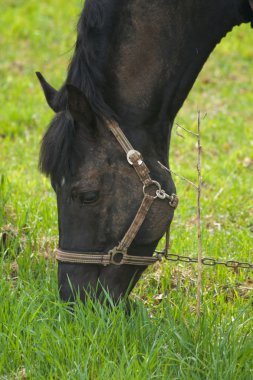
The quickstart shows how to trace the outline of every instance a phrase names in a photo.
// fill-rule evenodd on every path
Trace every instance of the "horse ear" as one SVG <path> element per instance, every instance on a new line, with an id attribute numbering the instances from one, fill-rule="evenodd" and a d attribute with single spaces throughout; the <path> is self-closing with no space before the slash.
<path id="1" fill-rule="evenodd" d="M 94 121 L 94 113 L 86 97 L 83 92 L 73 85 L 71 84 L 66 84 L 66 87 L 68 95 L 68 108 L 74 120 L 78 122 L 84 122 L 89 125 L 91 125 Z"/>
<path id="2" fill-rule="evenodd" d="M 36 72 L 36 74 L 38 78 L 42 88 L 47 102 L 50 108 L 56 113 L 60 111 L 56 104 L 56 99 L 58 92 L 58 91 L 53 88 L 45 79 L 40 72 Z"/>

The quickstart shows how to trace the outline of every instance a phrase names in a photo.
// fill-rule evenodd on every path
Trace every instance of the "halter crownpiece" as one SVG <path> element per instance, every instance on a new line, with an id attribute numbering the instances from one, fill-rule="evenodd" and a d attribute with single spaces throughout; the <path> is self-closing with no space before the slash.
<path id="1" fill-rule="evenodd" d="M 167 200 L 172 208 L 176 209 L 179 201 L 176 194 L 169 195 L 163 190 L 159 182 L 152 180 L 150 176 L 150 172 L 143 160 L 141 153 L 134 149 L 121 129 L 117 122 L 105 122 L 110 131 L 111 131 L 126 154 L 128 163 L 134 168 L 139 178 L 143 185 L 143 200 L 131 225 L 118 245 L 108 252 L 107 253 L 85 252 L 76 252 L 66 251 L 59 248 L 56 251 L 56 258 L 59 262 L 79 264 L 99 264 L 105 266 L 112 264 L 117 265 L 121 265 L 125 264 L 130 265 L 145 266 L 153 264 L 158 261 L 161 261 L 162 255 L 156 255 L 151 257 L 141 256 L 136 256 L 128 255 L 128 249 L 136 236 L 145 219 L 145 218 L 153 203 L 156 199 Z"/>

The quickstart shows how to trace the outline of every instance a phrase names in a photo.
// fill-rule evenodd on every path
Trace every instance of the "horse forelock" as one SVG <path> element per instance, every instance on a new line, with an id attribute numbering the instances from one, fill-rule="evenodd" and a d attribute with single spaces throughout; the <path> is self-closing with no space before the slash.
<path id="1" fill-rule="evenodd" d="M 39 166 L 42 172 L 51 177 L 52 183 L 60 184 L 63 178 L 67 178 L 74 174 L 74 171 L 76 167 L 75 163 L 79 155 L 81 140 L 78 145 L 75 140 L 76 130 L 74 120 L 68 111 L 57 113 L 53 119 L 46 133 L 43 138 L 41 146 Z"/>

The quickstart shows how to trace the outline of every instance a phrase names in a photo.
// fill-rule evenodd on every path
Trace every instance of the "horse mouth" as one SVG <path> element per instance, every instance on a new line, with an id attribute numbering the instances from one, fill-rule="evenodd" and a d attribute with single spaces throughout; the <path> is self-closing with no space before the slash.
<path id="1" fill-rule="evenodd" d="M 135 267 L 127 265 L 122 266 L 112 265 L 105 267 L 97 265 L 82 265 L 75 266 L 67 264 L 59 264 L 58 273 L 60 298 L 64 301 L 75 301 L 77 297 L 80 297 L 81 301 L 86 302 L 87 296 L 102 301 L 109 296 L 114 303 L 116 303 L 130 293 L 145 269 L 145 267 Z"/>
<path id="2" fill-rule="evenodd" d="M 87 296 L 103 301 L 105 293 L 116 303 L 121 299 L 128 295 L 134 287 L 142 274 L 147 267 L 147 265 L 134 265 L 120 264 L 122 257 L 121 252 L 115 252 L 115 260 L 120 261 L 106 266 L 95 264 L 80 264 L 59 262 L 58 267 L 58 279 L 60 295 L 61 299 L 65 301 L 74 301 L 78 295 L 83 302 L 85 302 Z M 129 251 L 129 255 L 133 255 L 140 258 L 149 254 L 150 258 L 156 247 L 158 242 L 156 241 L 146 246 L 132 246 Z"/>

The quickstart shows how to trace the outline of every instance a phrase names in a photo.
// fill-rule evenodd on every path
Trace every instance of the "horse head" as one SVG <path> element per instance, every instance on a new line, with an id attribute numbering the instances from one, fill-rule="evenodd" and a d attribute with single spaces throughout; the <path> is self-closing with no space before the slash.
<path id="1" fill-rule="evenodd" d="M 165 174 L 158 163 L 158 158 L 155 153 L 144 151 L 142 164 L 146 161 L 152 173 L 152 181 L 145 185 L 146 175 L 143 183 L 127 159 L 126 154 L 113 134 L 107 126 L 110 122 L 102 119 L 93 111 L 85 95 L 73 85 L 65 85 L 66 102 L 63 108 L 58 102 L 59 93 L 38 74 L 47 102 L 56 114 L 42 142 L 40 163 L 42 171 L 49 175 L 57 197 L 59 228 L 59 245 L 61 254 L 66 253 L 76 259 L 59 260 L 59 281 L 61 297 L 65 300 L 73 299 L 78 291 L 84 301 L 87 290 L 99 297 L 103 287 L 116 301 L 131 290 L 148 264 L 158 242 L 171 223 L 174 211 L 169 198 L 157 197 L 157 182 L 168 195 L 176 192 L 170 174 Z M 137 215 L 144 198 L 143 190 L 144 186 L 151 203 L 134 236 L 127 237 L 130 243 L 120 253 L 127 255 L 127 263 L 120 265 L 115 261 L 99 261 L 94 263 L 94 257 L 101 256 L 106 258 L 115 247 L 117 248 Z M 92 259 L 84 263 L 77 259 L 84 256 Z M 148 136 L 142 135 L 143 147 Z M 152 144 L 146 141 L 147 146 L 152 149 Z M 138 258 L 146 259 L 139 262 Z"/>
<path id="2" fill-rule="evenodd" d="M 152 262 L 152 255 L 159 240 L 170 227 L 176 205 L 173 198 L 175 187 L 169 171 L 164 171 L 157 162 L 167 165 L 171 131 L 175 116 L 182 105 L 203 65 L 214 48 L 235 25 L 252 21 L 252 0 L 211 0 L 181 1 L 113 0 L 104 2 L 96 0 L 87 0 L 78 25 L 78 35 L 75 52 L 69 67 L 67 78 L 61 89 L 57 92 L 38 72 L 38 76 L 49 105 L 54 111 L 55 115 L 43 139 L 40 160 L 41 170 L 50 177 L 57 197 L 59 229 L 58 270 L 60 293 L 64 300 L 73 299 L 78 291 L 83 301 L 88 290 L 97 297 L 101 296 L 104 287 L 116 302 L 131 290 L 148 264 Z"/>

